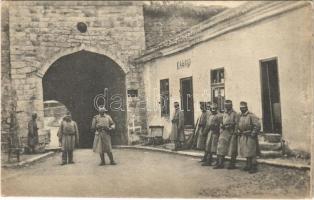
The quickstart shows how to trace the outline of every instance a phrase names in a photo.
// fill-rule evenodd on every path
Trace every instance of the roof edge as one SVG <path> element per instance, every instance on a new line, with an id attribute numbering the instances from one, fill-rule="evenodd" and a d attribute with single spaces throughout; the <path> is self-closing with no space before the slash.
<path id="1" fill-rule="evenodd" d="M 308 1 L 272 1 L 262 2 L 249 2 L 238 7 L 229 9 L 220 13 L 205 21 L 193 26 L 190 28 L 160 43 L 154 48 L 147 50 L 140 56 L 134 59 L 135 63 L 147 62 L 154 59 L 164 56 L 169 55 L 183 51 L 196 45 L 207 41 L 228 33 L 261 21 L 274 16 L 310 5 L 313 5 Z"/>

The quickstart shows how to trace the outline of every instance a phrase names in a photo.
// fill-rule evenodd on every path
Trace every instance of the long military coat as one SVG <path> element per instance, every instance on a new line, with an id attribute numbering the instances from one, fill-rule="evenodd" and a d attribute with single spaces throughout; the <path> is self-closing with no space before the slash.
<path id="1" fill-rule="evenodd" d="M 211 115 L 209 111 L 205 111 L 207 112 L 202 112 L 201 116 L 199 117 L 199 121 L 197 129 L 197 146 L 196 144 L 198 150 L 204 150 L 206 145 L 206 140 L 207 136 L 204 130 L 206 126 L 206 122 L 208 117 Z"/>
<path id="2" fill-rule="evenodd" d="M 225 155 L 232 156 L 236 156 L 237 154 L 237 136 L 235 133 L 235 129 L 238 118 L 238 114 L 233 110 L 229 111 L 227 111 L 222 114 L 221 123 L 221 130 L 218 142 L 217 153 L 218 155 L 227 156 Z"/>
<path id="3" fill-rule="evenodd" d="M 72 151 L 75 149 L 75 145 L 78 145 L 79 141 L 79 133 L 77 125 L 75 121 L 71 120 L 69 121 L 63 120 L 61 123 L 57 136 L 59 137 L 59 141 L 61 142 L 61 147 L 62 151 Z"/>
<path id="4" fill-rule="evenodd" d="M 28 126 L 28 145 L 31 147 L 33 147 L 37 145 L 38 143 L 38 129 L 36 120 L 33 120 L 33 119 L 29 121 Z"/>
<path id="5" fill-rule="evenodd" d="M 216 154 L 217 150 L 218 143 L 220 131 L 220 126 L 221 116 L 218 112 L 217 114 L 213 114 L 209 115 L 208 114 L 207 121 L 204 131 L 207 132 L 208 132 L 206 142 L 205 151 L 210 152 L 208 153 Z"/>
<path id="6" fill-rule="evenodd" d="M 248 111 L 245 113 L 240 115 L 237 127 L 238 129 L 239 134 L 238 139 L 238 152 L 240 157 L 254 157 L 257 155 L 258 143 L 258 139 L 257 139 L 259 131 L 260 131 L 261 125 L 258 118 L 252 113 Z"/>
<path id="7" fill-rule="evenodd" d="M 184 115 L 183 111 L 179 110 L 175 110 L 172 120 L 172 127 L 170 136 L 170 140 L 175 142 L 178 141 L 183 142 L 185 141 L 184 128 Z"/>
<path id="8" fill-rule="evenodd" d="M 115 128 L 115 124 L 112 119 L 108 114 L 104 114 L 103 116 L 101 115 L 97 115 L 93 117 L 91 129 L 94 130 L 95 130 L 95 135 L 93 145 L 93 151 L 97 153 L 108 153 L 112 151 L 111 138 L 111 132 L 108 131 L 108 128 Z"/>

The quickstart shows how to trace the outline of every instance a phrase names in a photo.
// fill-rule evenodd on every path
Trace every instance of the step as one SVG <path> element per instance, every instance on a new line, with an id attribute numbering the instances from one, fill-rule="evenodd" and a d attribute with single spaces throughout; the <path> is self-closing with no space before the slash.
<path id="1" fill-rule="evenodd" d="M 280 151 L 261 151 L 261 158 L 277 158 L 282 157 L 282 152 Z"/>
<path id="2" fill-rule="evenodd" d="M 193 134 L 194 130 L 195 129 L 186 129 L 185 128 L 184 133 L 186 136 L 189 135 Z"/>
<path id="3" fill-rule="evenodd" d="M 272 143 L 263 141 L 259 141 L 259 146 L 261 150 L 266 151 L 277 151 L 281 150 L 281 143 Z"/>
<path id="4" fill-rule="evenodd" d="M 281 134 L 273 133 L 261 133 L 259 137 L 261 140 L 262 141 L 273 143 L 280 143 L 281 141 Z"/>

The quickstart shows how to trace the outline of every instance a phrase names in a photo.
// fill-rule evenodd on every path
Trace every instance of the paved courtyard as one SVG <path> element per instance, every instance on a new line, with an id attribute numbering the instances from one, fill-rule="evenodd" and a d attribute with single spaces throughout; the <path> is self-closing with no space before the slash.
<path id="1" fill-rule="evenodd" d="M 75 150 L 75 157 L 76 165 L 60 166 L 60 153 L 26 167 L 13 169 L 2 169 L 2 195 L 7 196 L 44 196 L 107 197 L 169 197 L 194 198 L 227 197 L 265 198 L 269 197 L 278 198 L 286 197 L 295 198 L 304 198 L 309 196 L 310 180 L 309 171 L 281 168 L 264 165 L 259 166 L 259 173 L 252 175 L 239 170 L 215 170 L 210 167 L 201 167 L 196 158 L 171 154 L 139 150 L 115 149 L 114 154 L 118 165 L 114 166 L 98 166 L 99 160 L 99 156 L 88 149 Z M 242 167 L 243 163 L 237 164 Z"/>

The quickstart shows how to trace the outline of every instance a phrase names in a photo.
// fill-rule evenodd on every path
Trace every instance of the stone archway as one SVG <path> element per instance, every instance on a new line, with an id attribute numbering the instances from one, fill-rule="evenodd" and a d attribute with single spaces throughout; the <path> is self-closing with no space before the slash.
<path id="1" fill-rule="evenodd" d="M 107 104 L 109 112 L 116 124 L 116 131 L 113 137 L 113 144 L 127 144 L 127 124 L 126 85 L 126 68 L 122 67 L 116 62 L 110 58 L 104 55 L 84 50 L 81 50 L 76 52 L 60 57 L 48 67 L 47 65 L 43 67 L 39 74 L 42 74 L 43 100 L 56 100 L 62 102 L 71 112 L 74 120 L 78 123 L 80 134 L 80 147 L 91 148 L 93 137 L 93 133 L 90 132 L 90 127 L 92 118 L 97 112 L 94 106 L 94 99 L 97 95 L 106 96 Z M 104 94 L 105 88 L 107 92 Z M 102 103 L 100 98 L 100 104 Z"/>

